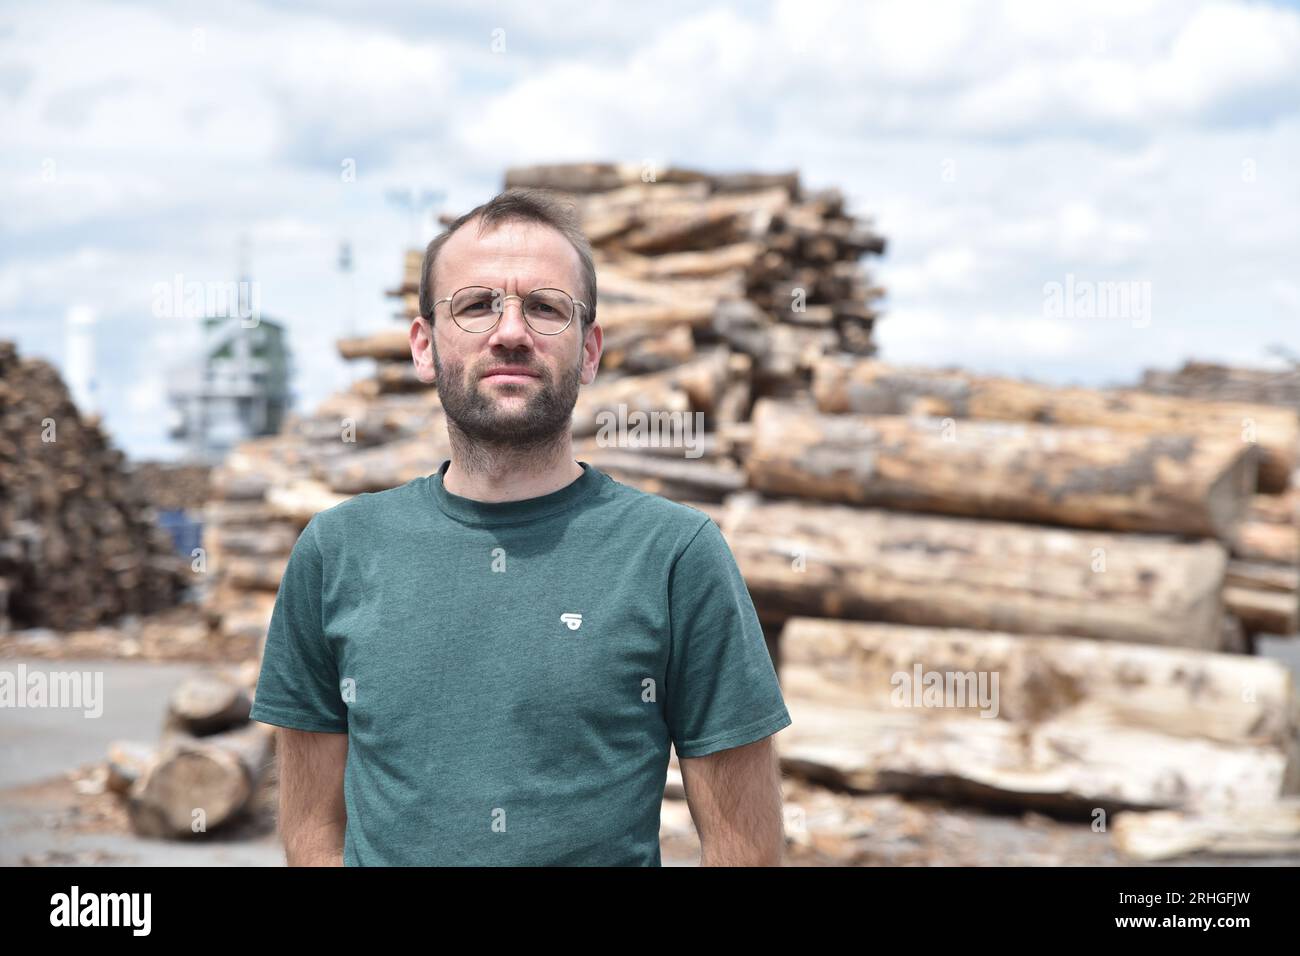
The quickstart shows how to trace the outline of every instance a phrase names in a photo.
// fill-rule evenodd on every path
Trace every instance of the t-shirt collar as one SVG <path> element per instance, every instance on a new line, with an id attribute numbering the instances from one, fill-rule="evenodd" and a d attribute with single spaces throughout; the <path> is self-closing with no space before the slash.
<path id="1" fill-rule="evenodd" d="M 569 484 L 549 494 L 521 500 L 498 502 L 485 502 L 454 494 L 445 488 L 443 480 L 452 460 L 445 459 L 434 474 L 427 476 L 424 481 L 430 497 L 439 509 L 452 519 L 465 524 L 484 526 L 526 523 L 565 511 L 592 493 L 605 477 L 597 468 L 585 461 L 578 461 L 584 472 Z"/>

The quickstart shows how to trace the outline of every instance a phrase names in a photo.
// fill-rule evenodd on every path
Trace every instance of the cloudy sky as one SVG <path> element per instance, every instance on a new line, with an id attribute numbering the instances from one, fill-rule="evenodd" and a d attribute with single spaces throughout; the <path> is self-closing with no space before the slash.
<path id="1" fill-rule="evenodd" d="M 193 321 L 152 314 L 158 283 L 235 279 L 240 235 L 246 233 L 263 315 L 286 321 L 296 362 L 298 406 L 308 408 L 350 380 L 331 343 L 340 334 L 390 325 L 403 250 L 435 230 L 386 198 L 394 188 L 442 191 L 441 211 L 462 212 L 493 194 L 509 164 L 598 159 L 731 170 L 799 170 L 810 187 L 837 186 L 890 240 L 888 255 L 872 266 L 888 293 L 878 335 L 883 359 L 956 365 L 1059 382 L 1120 383 L 1191 357 L 1266 364 L 1274 344 L 1300 351 L 1300 11 L 1295 4 L 1240 2 L 819 2 L 602 4 L 591 1 L 423 3 L 236 3 L 43 3 L 3 5 L 0 24 L 0 336 L 63 367 L 67 359 L 66 317 L 74 307 L 93 310 L 98 405 L 116 442 L 137 457 L 169 457 L 163 372 L 193 344 Z M 1093 284 L 1134 282 L 1130 313 L 1053 307 L 1053 288 Z M 356 270 L 348 281 L 336 269 L 340 241 L 352 242 Z"/>

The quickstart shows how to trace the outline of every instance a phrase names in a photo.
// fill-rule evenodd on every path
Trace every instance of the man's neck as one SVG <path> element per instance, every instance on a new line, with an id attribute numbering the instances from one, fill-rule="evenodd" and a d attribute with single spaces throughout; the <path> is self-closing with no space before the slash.
<path id="1" fill-rule="evenodd" d="M 443 487 L 452 494 L 482 502 L 507 502 L 541 497 L 564 488 L 582 476 L 584 470 L 573 457 L 571 437 L 566 434 L 563 441 L 549 449 L 506 450 L 488 449 L 478 446 L 466 453 L 462 447 L 460 454 L 454 447 L 450 463 L 443 477 Z"/>

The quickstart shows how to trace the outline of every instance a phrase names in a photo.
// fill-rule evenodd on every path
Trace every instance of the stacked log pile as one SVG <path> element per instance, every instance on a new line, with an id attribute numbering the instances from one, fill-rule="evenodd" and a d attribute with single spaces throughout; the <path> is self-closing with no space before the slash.
<path id="1" fill-rule="evenodd" d="M 1140 390 L 1059 388 L 950 370 L 902 368 L 875 361 L 832 355 L 815 364 L 812 388 L 818 411 L 833 414 L 842 431 L 856 420 L 858 434 L 877 417 L 894 422 L 894 431 L 929 449 L 924 477 L 909 471 L 905 453 L 896 449 L 859 493 L 889 502 L 924 495 L 928 488 L 948 481 L 950 490 L 922 506 L 923 510 L 1003 516 L 1072 526 L 1170 532 L 1216 538 L 1229 548 L 1232 558 L 1223 587 L 1224 603 L 1246 633 L 1294 634 L 1300 629 L 1300 502 L 1292 479 L 1300 451 L 1300 430 L 1295 409 L 1224 398 L 1190 398 L 1148 394 Z M 770 445 L 789 439 L 790 419 L 772 414 L 765 438 Z M 781 474 L 763 481 L 794 480 Z"/>
<path id="2" fill-rule="evenodd" d="M 168 536 L 155 524 L 149 504 L 132 481 L 123 454 L 112 447 L 95 419 L 81 417 L 56 369 L 44 361 L 20 358 L 13 343 L 0 342 L 0 628 L 49 628 L 60 631 L 91 627 L 131 614 L 145 614 L 175 605 L 188 582 L 184 564 L 174 557 Z"/>
<path id="3" fill-rule="evenodd" d="M 1300 740 L 1294 683 L 1285 666 L 1259 658 L 1081 639 L 797 618 L 783 632 L 782 689 L 799 710 L 782 739 L 782 756 L 798 772 L 862 791 L 887 790 L 957 796 L 983 802 L 1082 810 L 1180 806 L 1188 809 L 1267 805 L 1300 786 Z"/>
<path id="4" fill-rule="evenodd" d="M 1300 411 L 1300 365 L 1293 361 L 1289 367 L 1281 369 L 1246 368 L 1201 361 L 1188 361 L 1177 371 L 1147 370 L 1142 377 L 1141 388 L 1153 393 L 1205 399 L 1275 405 Z"/>
<path id="5" fill-rule="evenodd" d="M 130 468 L 131 478 L 143 499 L 156 509 L 174 511 L 186 510 L 201 511 L 209 497 L 209 490 L 211 467 L 207 465 L 158 462 L 138 462 Z"/>
<path id="6" fill-rule="evenodd" d="M 633 486 L 691 504 L 715 518 L 731 546 L 778 658 L 794 725 L 776 738 L 790 772 L 853 789 L 932 793 L 1058 810 L 1164 808 L 1210 812 L 1228 801 L 1263 804 L 1298 789 L 1295 685 L 1284 669 L 1248 654 L 1254 633 L 1296 633 L 1300 590 L 1279 568 L 1300 562 L 1295 516 L 1296 412 L 1237 396 L 1223 400 L 1056 388 L 947 370 L 895 368 L 872 359 L 875 289 L 856 260 L 884 244 L 848 215 L 834 192 L 806 193 L 795 178 L 659 171 L 654 182 L 615 165 L 512 169 L 508 183 L 560 189 L 575 203 L 596 248 L 605 351 L 597 381 L 581 390 L 574 416 L 575 455 Z M 312 514 L 355 493 L 386 488 L 431 472 L 450 452 L 436 391 L 415 381 L 403 326 L 338 344 L 342 356 L 375 361 L 374 373 L 277 436 L 241 445 L 214 477 L 213 601 L 230 626 L 262 636 L 292 541 Z M 926 672 L 992 672 L 1002 678 L 1001 713 L 990 719 L 937 707 L 907 708 L 887 699 L 892 678 L 918 662 Z M 665 444 L 652 433 L 610 434 L 610 419 L 658 412 L 675 426 L 704 425 Z M 413 316 L 421 254 L 412 252 L 396 296 Z"/>
<path id="7" fill-rule="evenodd" d="M 574 415 L 575 453 L 618 479 L 683 500 L 718 502 L 747 484 L 723 425 L 743 422 L 758 395 L 806 391 L 814 359 L 830 350 L 870 355 L 874 302 L 881 294 L 858 261 L 865 253 L 882 253 L 885 241 L 847 211 L 840 192 L 804 190 L 796 175 L 709 175 L 687 170 L 659 170 L 645 183 L 641 168 L 582 165 L 511 170 L 506 182 L 555 189 L 576 206 L 595 251 L 604 346 L 598 380 L 580 392 Z M 354 494 L 391 487 L 430 472 L 450 451 L 436 391 L 415 379 L 408 341 L 409 319 L 417 315 L 421 251 L 406 255 L 402 283 L 389 293 L 401 303 L 400 326 L 338 342 L 341 357 L 374 362 L 374 372 L 275 436 L 243 444 L 213 477 L 211 501 L 205 515 L 210 605 L 228 636 L 264 635 L 278 581 L 295 537 L 314 512 Z M 641 446 L 634 437 L 615 448 L 608 439 L 608 423 L 640 414 L 675 413 L 698 447 L 683 461 L 680 447 Z M 696 414 L 704 415 L 705 428 L 695 431 Z"/>
<path id="8" fill-rule="evenodd" d="M 1293 598 L 1300 583 L 1300 492 L 1297 481 L 1261 480 L 1260 491 L 1271 493 L 1255 495 L 1232 543 L 1234 559 L 1230 567 L 1227 594 L 1235 612 L 1247 629 L 1276 634 L 1291 634 L 1300 628 Z M 1288 367 L 1273 369 L 1234 367 L 1211 362 L 1189 361 L 1176 371 L 1149 370 L 1144 373 L 1139 387 L 1153 396 L 1175 396 L 1243 408 L 1243 429 L 1264 446 L 1280 436 L 1279 422 L 1294 422 L 1300 410 L 1300 365 L 1293 361 Z M 1272 472 L 1279 479 L 1287 461 L 1279 455 Z"/>

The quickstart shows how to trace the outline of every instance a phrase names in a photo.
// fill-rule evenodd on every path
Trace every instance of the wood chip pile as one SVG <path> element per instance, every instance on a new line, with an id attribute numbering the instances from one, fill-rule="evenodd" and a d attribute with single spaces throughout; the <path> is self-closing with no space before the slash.
<path id="1" fill-rule="evenodd" d="M 48 628 L 60 631 L 92 627 L 128 615 L 145 614 L 175 605 L 188 582 L 187 567 L 174 556 L 170 537 L 156 526 L 148 503 L 131 480 L 122 452 L 112 448 L 96 419 L 83 419 L 55 368 L 42 360 L 20 357 L 13 343 L 0 342 L 0 629 Z"/>

